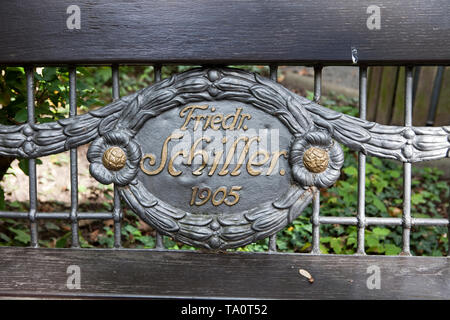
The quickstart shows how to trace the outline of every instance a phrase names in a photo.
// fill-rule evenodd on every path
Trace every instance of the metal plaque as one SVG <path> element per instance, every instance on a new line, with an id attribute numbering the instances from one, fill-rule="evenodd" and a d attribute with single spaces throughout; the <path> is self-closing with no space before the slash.
<path id="1" fill-rule="evenodd" d="M 308 100 L 294 95 L 276 83 L 256 75 L 234 70 L 204 69 L 178 75 L 134 96 L 114 127 L 91 145 L 88 155 L 93 176 L 103 183 L 115 183 L 121 186 L 122 197 L 141 218 L 161 232 L 189 244 L 214 249 L 236 247 L 264 238 L 280 230 L 298 216 L 311 200 L 316 188 L 330 187 L 338 178 L 344 160 L 342 148 L 330 136 L 330 126 L 323 121 L 318 127 L 305 107 L 312 103 Z M 338 113 L 329 120 L 342 117 Z M 351 126 L 341 128 L 352 131 Z"/>
<path id="2" fill-rule="evenodd" d="M 314 129 L 314 123 L 302 105 L 308 101 L 294 96 L 277 84 L 259 76 L 231 69 L 202 69 L 180 74 L 133 96 L 114 126 L 91 144 L 88 153 L 91 175 L 104 184 L 114 183 L 120 187 L 121 196 L 142 219 L 162 233 L 188 244 L 214 249 L 222 249 L 236 247 L 264 238 L 280 230 L 297 217 L 312 199 L 314 187 L 328 187 L 338 178 L 343 161 L 343 151 L 325 130 Z"/>

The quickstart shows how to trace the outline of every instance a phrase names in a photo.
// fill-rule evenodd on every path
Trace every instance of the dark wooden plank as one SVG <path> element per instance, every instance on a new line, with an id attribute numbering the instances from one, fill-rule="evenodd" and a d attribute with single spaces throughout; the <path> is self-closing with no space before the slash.
<path id="1" fill-rule="evenodd" d="M 307 299 L 311 298 L 330 299 L 340 298 L 345 299 L 393 299 L 414 298 L 450 299 L 450 264 L 448 258 L 415 257 L 347 256 L 324 255 L 320 256 L 293 254 L 211 253 L 140 250 L 0 248 L 0 296 L 49 296 L 110 297 L 120 296 L 139 297 L 199 297 L 274 298 Z M 69 290 L 66 285 L 68 275 L 67 268 L 71 265 L 80 266 L 81 280 L 81 289 Z M 380 271 L 380 289 L 368 289 L 367 282 L 372 273 L 368 273 L 369 266 L 378 266 Z M 299 269 L 307 270 L 314 279 L 313 284 L 299 274 Z"/>
<path id="2" fill-rule="evenodd" d="M 52 63 L 157 63 L 260 63 L 303 64 L 320 62 L 324 64 L 352 64 L 351 48 L 356 48 L 360 63 L 394 64 L 399 63 L 433 63 L 448 64 L 450 60 L 450 47 L 448 43 L 450 20 L 448 16 L 450 4 L 448 0 L 423 1 L 419 0 L 364 0 L 360 1 L 296 0 L 198 0 L 192 1 L 170 0 L 134 0 L 124 1 L 58 0 L 3 1 L 0 13 L 0 64 L 18 65 L 25 63 L 47 64 Z M 81 10 L 81 29 L 69 30 L 66 25 L 67 15 L 66 10 L 69 5 L 78 5 Z M 369 16 L 366 9 L 375 4 L 381 8 L 381 29 L 369 30 L 366 23 Z"/>

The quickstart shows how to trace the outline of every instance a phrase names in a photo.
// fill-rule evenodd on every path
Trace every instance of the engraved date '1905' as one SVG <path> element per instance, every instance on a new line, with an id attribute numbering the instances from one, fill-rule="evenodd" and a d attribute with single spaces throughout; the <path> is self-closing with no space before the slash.
<path id="1" fill-rule="evenodd" d="M 223 203 L 229 206 L 232 206 L 239 202 L 240 195 L 236 192 L 243 188 L 240 186 L 232 186 L 229 191 L 228 191 L 226 186 L 222 186 L 216 189 L 214 192 L 208 187 L 198 188 L 200 187 L 196 186 L 192 188 L 192 195 L 190 205 L 202 206 L 210 200 L 214 206 L 218 206 Z M 197 197 L 199 201 L 196 201 Z"/>

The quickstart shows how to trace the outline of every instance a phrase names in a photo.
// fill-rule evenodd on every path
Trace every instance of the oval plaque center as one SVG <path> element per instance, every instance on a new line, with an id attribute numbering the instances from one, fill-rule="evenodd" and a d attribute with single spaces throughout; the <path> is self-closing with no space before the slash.
<path id="1" fill-rule="evenodd" d="M 241 212 L 259 205 L 262 199 L 276 199 L 286 192 L 289 187 L 291 178 L 290 169 L 287 159 L 290 141 L 289 131 L 279 120 L 250 105 L 234 101 L 204 102 L 184 105 L 167 111 L 158 117 L 148 120 L 140 130 L 135 139 L 141 147 L 142 155 L 138 179 L 154 196 L 183 210 L 203 214 L 224 214 Z"/>

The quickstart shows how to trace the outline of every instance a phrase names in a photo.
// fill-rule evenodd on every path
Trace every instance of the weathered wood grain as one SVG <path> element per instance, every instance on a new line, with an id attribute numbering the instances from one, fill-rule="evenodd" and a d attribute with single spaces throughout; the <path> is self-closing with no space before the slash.
<path id="1" fill-rule="evenodd" d="M 389 125 L 391 120 L 392 114 L 392 110 L 394 105 L 393 100 L 395 96 L 396 87 L 395 87 L 398 76 L 397 71 L 399 67 L 389 67 L 387 66 L 383 68 L 382 76 L 380 82 L 380 91 L 378 99 L 377 97 L 378 103 L 376 110 L 376 117 L 374 121 L 381 124 Z"/>
<path id="2" fill-rule="evenodd" d="M 404 122 L 405 69 L 405 67 L 390 67 L 384 66 L 382 67 L 373 67 L 369 68 L 368 85 L 368 102 L 367 119 L 376 122 L 383 124 L 402 126 Z M 426 66 L 420 68 L 420 76 L 413 107 L 413 126 L 425 126 L 430 108 L 430 104 L 437 67 L 430 67 Z M 443 82 L 437 107 L 434 126 L 445 126 L 449 124 L 450 105 L 448 103 L 450 95 L 450 68 L 447 67 L 444 71 Z M 398 82 L 396 83 L 396 77 Z"/>
<path id="3" fill-rule="evenodd" d="M 367 112 L 367 119 L 370 121 L 375 121 L 377 113 L 377 109 L 379 104 L 381 81 L 383 73 L 384 67 L 370 67 L 368 70 L 368 89 Z"/>
<path id="4" fill-rule="evenodd" d="M 94 1 L 86 0 L 35 1 L 24 0 L 20 1 L 2 1 L 0 13 L 0 64 L 18 65 L 26 63 L 47 64 L 81 63 L 85 64 L 114 63 L 191 63 L 195 64 L 218 63 L 265 63 L 276 62 L 282 64 L 352 64 L 351 50 L 356 47 L 360 63 L 377 64 L 427 63 L 446 64 L 450 63 L 450 48 L 448 44 L 450 25 L 449 12 L 450 4 L 448 0 L 423 1 L 419 0 L 364 0 L 360 1 L 296 0 L 197 0 L 193 1 L 167 0 Z M 69 30 L 65 24 L 69 15 L 65 12 L 69 5 L 78 5 L 81 10 L 81 29 Z M 368 18 L 367 7 L 374 4 L 381 8 L 381 29 L 369 30 L 366 24 Z"/>
<path id="5" fill-rule="evenodd" d="M 320 256 L 291 254 L 212 253 L 136 250 L 80 249 L 51 249 L 7 248 L 0 248 L 0 296 L 24 296 L 133 297 L 213 297 L 296 299 L 406 299 L 450 299 L 450 265 L 449 258 L 364 256 L 342 256 L 328 255 Z M 81 290 L 69 290 L 66 286 L 68 276 L 66 268 L 71 265 L 78 265 L 81 269 Z M 380 267 L 381 277 L 380 289 L 368 289 L 367 280 L 372 274 L 367 272 L 368 267 L 374 265 Z M 307 270 L 314 279 L 313 284 L 299 274 L 299 269 Z"/>

